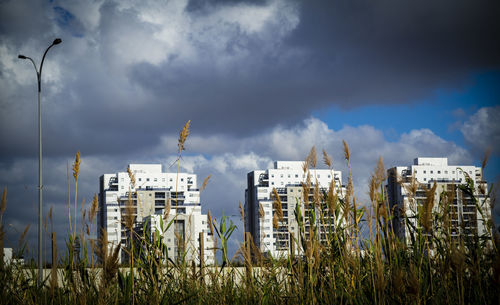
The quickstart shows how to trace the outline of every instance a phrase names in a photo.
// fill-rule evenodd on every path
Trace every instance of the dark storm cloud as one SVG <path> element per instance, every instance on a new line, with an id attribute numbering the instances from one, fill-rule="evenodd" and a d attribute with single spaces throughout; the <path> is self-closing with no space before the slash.
<path id="1" fill-rule="evenodd" d="M 432 96 L 438 88 L 464 88 L 473 75 L 481 70 L 500 69 L 500 5 L 496 2 L 444 1 L 430 3 L 393 1 L 303 1 L 300 6 L 300 23 L 272 53 L 258 45 L 266 42 L 240 32 L 237 40 L 226 43 L 227 53 L 236 45 L 242 45 L 250 50 L 250 54 L 220 73 L 209 58 L 193 66 L 185 65 L 177 66 L 174 59 L 158 65 L 143 63 L 136 64 L 129 72 L 130 78 L 157 96 L 176 101 L 171 103 L 157 103 L 161 110 L 173 109 L 175 114 L 189 115 L 209 132 L 231 126 L 231 132 L 254 132 L 278 122 L 288 124 L 321 107 L 333 104 L 349 107 L 372 103 L 392 103 L 411 102 Z M 259 118 L 259 124 L 254 124 L 255 118 Z M 196 17 L 201 13 L 195 10 Z"/>
<path id="2" fill-rule="evenodd" d="M 176 132 L 189 118 L 198 132 L 209 134 L 213 132 L 240 135 L 254 134 L 277 125 L 292 126 L 314 111 L 333 104 L 345 107 L 374 103 L 402 103 L 432 96 L 437 88 L 459 88 L 467 83 L 476 72 L 500 68 L 499 4 L 495 2 L 443 1 L 436 3 L 386 1 L 190 1 L 187 5 L 181 1 L 167 3 L 145 2 L 140 5 L 126 2 L 80 3 L 75 2 L 45 3 L 32 7 L 20 1 L 3 4 L 0 39 L 5 48 L 1 56 L 15 58 L 17 53 L 38 54 L 54 36 L 61 36 L 65 42 L 50 52 L 44 71 L 44 114 L 49 154 L 66 154 L 82 148 L 92 153 L 104 152 L 115 153 L 136 151 L 155 144 L 161 134 Z M 1 151 L 4 156 L 27 155 L 37 151 L 33 145 L 36 114 L 32 103 L 35 98 L 33 72 L 26 62 L 10 59 L 8 63 L 1 61 L 2 91 L 2 142 L 11 144 Z M 50 68 L 58 73 L 50 79 Z"/>

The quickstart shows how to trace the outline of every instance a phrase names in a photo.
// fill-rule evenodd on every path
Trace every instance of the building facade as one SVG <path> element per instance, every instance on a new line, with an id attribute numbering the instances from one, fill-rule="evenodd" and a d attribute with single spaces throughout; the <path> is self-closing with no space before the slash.
<path id="1" fill-rule="evenodd" d="M 303 184 L 306 180 L 309 173 L 310 175 L 311 186 L 308 192 L 309 202 L 313 201 L 315 184 L 317 184 L 321 193 L 327 192 L 333 179 L 336 193 L 341 197 L 343 190 L 341 172 L 328 169 L 308 169 L 305 174 L 303 167 L 304 162 L 298 161 L 275 161 L 274 168 L 263 170 L 255 170 L 247 174 L 247 188 L 245 192 L 245 231 L 250 232 L 254 243 L 261 252 L 269 254 L 275 257 L 287 257 L 290 253 L 290 237 L 292 233 L 295 239 L 299 238 L 299 225 L 295 214 L 296 206 L 299 205 L 304 217 L 305 234 L 308 239 L 311 214 L 318 208 L 312 204 L 304 205 L 304 188 Z M 274 216 L 277 212 L 272 203 L 276 200 L 273 190 L 275 188 L 280 200 L 284 220 L 278 222 L 278 226 L 273 226 Z M 300 247 L 295 246 L 295 255 L 302 255 Z M 324 234 L 328 233 L 328 228 L 322 228 Z M 320 225 L 317 218 L 316 225 Z"/>
<path id="2" fill-rule="evenodd" d="M 199 260 L 193 253 L 199 253 L 198 244 L 199 232 L 203 232 L 206 240 L 205 247 L 211 250 L 213 242 L 206 215 L 201 213 L 200 193 L 197 187 L 197 178 L 196 174 L 180 173 L 163 173 L 161 164 L 130 164 L 128 168 L 136 181 L 132 181 L 128 171 L 120 172 L 113 174 L 105 174 L 100 177 L 99 209 L 98 224 L 100 235 L 104 229 L 107 233 L 109 243 L 114 246 L 118 246 L 126 250 L 130 243 L 128 230 L 125 225 L 125 218 L 128 213 L 126 207 L 128 202 L 132 202 L 132 215 L 136 232 L 140 232 L 145 225 L 149 228 L 149 232 L 159 229 L 160 217 L 168 213 L 170 217 L 164 221 L 168 223 L 175 216 L 175 230 L 167 230 L 162 233 L 164 241 L 172 258 L 177 258 L 181 253 L 175 249 L 174 245 L 177 240 L 175 232 L 183 232 L 182 239 L 183 243 L 191 246 L 182 248 L 186 251 L 186 258 Z M 205 251 L 205 263 L 213 262 L 213 251 Z M 126 251 L 121 251 L 120 256 L 122 263 L 126 258 Z M 170 208 L 169 212 L 165 214 L 165 208 Z"/>
<path id="3" fill-rule="evenodd" d="M 432 223 L 428 225 L 428 229 L 436 231 L 438 225 L 442 233 L 442 228 L 449 228 L 449 233 L 452 239 L 456 240 L 460 236 L 477 234 L 482 235 L 486 231 L 485 223 L 489 210 L 489 200 L 485 198 L 486 183 L 483 179 L 481 168 L 467 165 L 448 165 L 448 158 L 416 158 L 413 165 L 395 167 L 388 170 L 388 178 L 386 187 L 389 205 L 395 216 L 392 223 L 395 232 L 401 240 L 410 241 L 410 226 L 419 229 L 423 229 L 423 221 L 424 205 L 432 205 L 431 216 L 439 212 L 443 215 L 442 219 L 445 223 Z M 473 197 L 463 190 L 469 177 L 474 184 Z"/>

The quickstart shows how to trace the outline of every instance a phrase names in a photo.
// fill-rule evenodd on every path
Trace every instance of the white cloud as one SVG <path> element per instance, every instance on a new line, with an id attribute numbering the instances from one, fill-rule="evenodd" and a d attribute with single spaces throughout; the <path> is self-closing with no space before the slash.
<path id="1" fill-rule="evenodd" d="M 492 152 L 497 155 L 500 155 L 500 125 L 499 121 L 500 115 L 500 106 L 496 106 L 494 107 L 485 107 L 481 108 L 464 123 L 460 129 L 463 134 L 467 144 L 481 157 L 488 149 L 492 149 Z"/>

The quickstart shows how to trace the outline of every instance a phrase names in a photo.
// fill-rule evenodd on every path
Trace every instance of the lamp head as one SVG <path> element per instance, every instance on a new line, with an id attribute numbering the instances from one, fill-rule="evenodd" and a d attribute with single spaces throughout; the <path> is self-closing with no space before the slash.
<path id="1" fill-rule="evenodd" d="M 57 38 L 53 41 L 53 45 L 56 45 L 61 43 L 63 41 L 59 38 Z"/>
<path id="2" fill-rule="evenodd" d="M 18 55 L 18 58 L 21 59 L 26 59 L 27 57 L 23 55 L 19 54 L 21 55 Z"/>

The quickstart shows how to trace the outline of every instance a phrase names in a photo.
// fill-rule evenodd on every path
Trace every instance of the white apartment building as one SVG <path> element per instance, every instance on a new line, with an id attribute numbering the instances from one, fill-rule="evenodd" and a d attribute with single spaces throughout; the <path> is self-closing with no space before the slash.
<path id="1" fill-rule="evenodd" d="M 128 167 L 135 177 L 135 186 L 131 181 L 127 171 L 110 174 L 105 174 L 100 177 L 99 210 L 98 222 L 99 232 L 103 229 L 108 233 L 108 242 L 115 246 L 121 245 L 121 249 L 127 248 L 129 243 L 129 235 L 124 223 L 127 201 L 131 200 L 133 204 L 134 227 L 140 232 L 144 223 L 150 228 L 159 228 L 159 218 L 163 217 L 166 205 L 170 200 L 170 218 L 177 215 L 174 226 L 176 231 L 183 232 L 183 242 L 191 247 L 186 248 L 189 259 L 199 259 L 192 254 L 195 248 L 199 251 L 198 246 L 198 241 L 199 232 L 204 232 L 205 244 L 205 249 L 212 249 L 213 242 L 208 225 L 207 216 L 201 213 L 200 194 L 197 185 L 197 178 L 196 174 L 180 173 L 163 173 L 161 164 L 130 164 Z M 174 247 L 175 235 L 174 230 L 168 230 L 162 234 L 169 251 L 169 257 L 176 258 L 179 253 Z M 214 260 L 212 251 L 204 250 L 205 262 L 210 264 Z M 121 251 L 120 257 L 122 262 L 126 259 L 125 251 Z"/>
<path id="2" fill-rule="evenodd" d="M 389 205 L 394 214 L 393 225 L 395 233 L 403 240 L 409 241 L 410 235 L 407 220 L 417 228 L 421 227 L 418 220 L 420 211 L 434 184 L 437 185 L 434 196 L 433 214 L 440 209 L 439 204 L 440 196 L 443 192 L 447 192 L 454 197 L 450 210 L 449 218 L 450 234 L 455 239 L 462 235 L 472 235 L 476 230 L 480 236 L 485 232 L 484 220 L 475 204 L 473 198 L 465 193 L 456 186 L 466 184 L 466 175 L 474 181 L 474 195 L 478 199 L 478 203 L 485 215 L 489 215 L 489 200 L 485 200 L 485 195 L 479 190 L 488 186 L 482 176 L 482 171 L 480 167 L 464 165 L 448 165 L 448 158 L 416 158 L 413 165 L 395 167 L 388 170 L 387 192 Z M 410 186 L 414 178 L 417 187 L 414 195 Z M 432 224 L 434 226 L 443 224 Z"/>
<path id="3" fill-rule="evenodd" d="M 305 218 L 306 233 L 306 239 L 308 235 L 309 216 L 315 209 L 314 205 L 304 206 L 302 182 L 306 181 L 307 177 L 303 170 L 303 161 L 275 161 L 272 169 L 251 171 L 247 175 L 247 188 L 245 192 L 245 231 L 251 233 L 253 241 L 262 253 L 266 253 L 276 257 L 287 257 L 290 252 L 290 232 L 296 240 L 300 235 L 297 221 L 294 212 L 298 203 Z M 321 192 L 328 190 L 331 180 L 335 180 L 336 191 L 340 196 L 343 191 L 341 172 L 328 169 L 309 169 L 312 183 L 308 201 L 312 202 L 313 190 L 316 180 Z M 277 189 L 282 205 L 284 221 L 280 221 L 277 229 L 273 227 L 273 218 L 276 211 L 273 207 L 273 188 Z M 295 255 L 302 255 L 300 248 L 295 246 Z M 259 215 L 260 206 L 263 210 L 263 215 Z"/>

